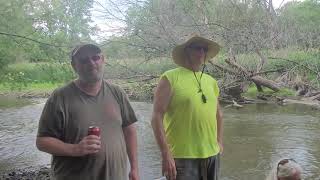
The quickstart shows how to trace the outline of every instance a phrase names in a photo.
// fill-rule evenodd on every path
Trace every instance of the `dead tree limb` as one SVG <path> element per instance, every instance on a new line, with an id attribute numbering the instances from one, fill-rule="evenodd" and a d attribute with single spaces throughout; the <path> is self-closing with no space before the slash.
<path id="1" fill-rule="evenodd" d="M 14 37 L 20 38 L 35 42 L 41 44 L 54 47 L 59 48 L 65 47 L 70 48 L 71 48 L 71 46 L 59 45 L 52 44 L 39 41 L 25 36 L 14 34 L 7 33 L 3 32 L 0 32 L 0 35 L 2 35 Z"/>
<path id="2" fill-rule="evenodd" d="M 262 69 L 264 65 L 267 61 L 267 58 L 257 49 L 256 48 L 256 52 L 260 58 L 260 62 L 257 66 L 256 74 L 257 73 L 259 73 Z"/>

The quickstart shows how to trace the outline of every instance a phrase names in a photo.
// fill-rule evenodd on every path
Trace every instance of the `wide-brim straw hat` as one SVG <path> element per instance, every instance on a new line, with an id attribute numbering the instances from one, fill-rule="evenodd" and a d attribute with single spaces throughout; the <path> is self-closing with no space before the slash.
<path id="1" fill-rule="evenodd" d="M 187 59 L 188 58 L 186 53 L 185 50 L 188 46 L 194 43 L 203 43 L 207 44 L 208 50 L 208 51 L 206 54 L 205 62 L 206 62 L 211 59 L 217 55 L 220 49 L 220 48 L 219 44 L 213 41 L 200 36 L 196 34 L 193 34 L 182 44 L 175 46 L 172 52 L 172 56 L 173 60 L 177 65 L 182 66 Z"/>

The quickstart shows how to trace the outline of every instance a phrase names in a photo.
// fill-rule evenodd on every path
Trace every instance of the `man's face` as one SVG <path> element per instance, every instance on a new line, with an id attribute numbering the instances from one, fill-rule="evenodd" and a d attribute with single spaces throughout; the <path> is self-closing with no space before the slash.
<path id="1" fill-rule="evenodd" d="M 191 44 L 186 48 L 188 56 L 189 56 L 189 60 L 194 64 L 203 64 L 205 60 L 206 54 L 208 50 L 208 48 L 207 44 L 198 42 L 199 43 L 193 43 Z"/>
<path id="2" fill-rule="evenodd" d="M 75 71 L 79 76 L 79 79 L 85 82 L 90 83 L 96 82 L 102 79 L 103 78 L 104 62 L 104 57 L 102 54 L 98 54 L 93 52 L 89 49 L 84 49 L 75 56 L 73 62 L 72 60 L 72 65 Z"/>

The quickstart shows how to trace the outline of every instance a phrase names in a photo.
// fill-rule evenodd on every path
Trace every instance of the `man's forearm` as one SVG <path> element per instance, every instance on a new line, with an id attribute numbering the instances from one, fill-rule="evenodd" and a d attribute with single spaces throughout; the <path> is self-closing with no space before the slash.
<path id="1" fill-rule="evenodd" d="M 74 155 L 74 151 L 76 151 L 76 145 L 72 144 L 68 144 L 58 139 L 51 137 L 37 137 L 36 141 L 36 145 L 39 150 L 53 155 L 62 156 L 72 156 Z"/>
<path id="2" fill-rule="evenodd" d="M 123 128 L 124 136 L 125 138 L 127 151 L 130 164 L 132 170 L 133 169 L 138 169 L 137 146 L 137 135 L 135 126 L 133 124 Z"/>
<path id="3" fill-rule="evenodd" d="M 163 115 L 162 115 L 159 113 L 153 115 L 151 124 L 152 124 L 153 131 L 160 149 L 160 150 L 163 156 L 164 155 L 171 152 L 170 151 L 170 150 L 167 143 L 165 134 L 163 124 Z"/>
<path id="4" fill-rule="evenodd" d="M 223 141 L 223 115 L 219 104 L 218 103 L 217 112 L 217 116 L 216 114 L 217 122 L 217 138 L 218 142 L 222 143 Z"/>

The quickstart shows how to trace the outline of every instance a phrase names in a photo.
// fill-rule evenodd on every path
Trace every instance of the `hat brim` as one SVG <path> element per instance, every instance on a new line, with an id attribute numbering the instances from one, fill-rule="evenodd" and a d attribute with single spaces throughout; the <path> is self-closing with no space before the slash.
<path id="1" fill-rule="evenodd" d="M 208 52 L 206 53 L 206 57 L 205 62 L 206 62 L 216 56 L 220 50 L 220 46 L 215 42 L 204 38 L 202 37 L 197 36 L 189 39 L 189 40 L 182 44 L 175 47 L 172 52 L 172 57 L 175 63 L 180 66 L 183 65 L 184 65 L 184 61 L 188 58 L 185 52 L 185 48 L 191 44 L 194 43 L 203 43 L 207 44 L 208 48 Z"/>
<path id="2" fill-rule="evenodd" d="M 101 53 L 101 49 L 96 45 L 92 44 L 83 44 L 76 46 L 71 53 L 71 60 L 75 59 L 73 58 L 76 57 L 83 52 L 88 52 Z"/>

